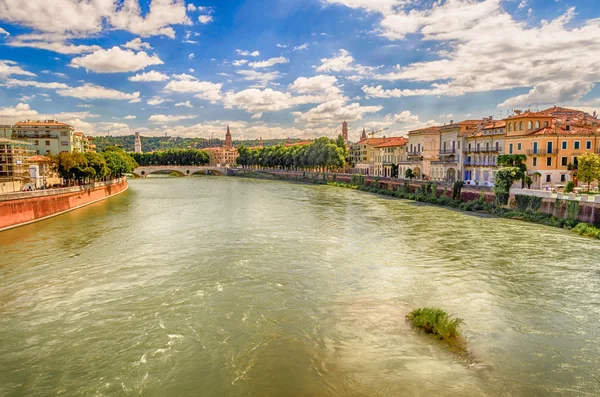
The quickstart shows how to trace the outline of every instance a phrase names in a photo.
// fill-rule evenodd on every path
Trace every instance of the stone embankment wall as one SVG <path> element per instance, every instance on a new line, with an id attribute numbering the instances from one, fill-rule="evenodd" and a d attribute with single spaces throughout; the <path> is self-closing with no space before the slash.
<path id="1" fill-rule="evenodd" d="M 0 195 L 0 231 L 38 221 L 76 209 L 113 196 L 126 190 L 128 186 L 126 178 L 122 178 L 113 181 L 96 183 L 88 185 L 67 188 L 15 193 Z"/>
<path id="2" fill-rule="evenodd" d="M 576 204 L 568 204 L 570 201 L 577 204 L 578 208 L 576 216 L 579 221 L 596 225 L 600 225 L 600 199 L 582 196 L 575 199 L 567 195 L 556 197 L 548 192 L 543 192 L 542 203 L 538 211 L 552 215 L 557 218 L 568 219 L 571 215 L 568 207 Z M 461 191 L 461 201 L 470 201 L 479 200 L 482 196 L 486 202 L 494 202 L 496 198 L 490 187 L 464 185 Z M 379 182 L 378 188 L 396 191 L 399 187 L 404 186 L 408 182 L 410 193 L 415 193 L 418 189 L 423 190 L 428 181 L 394 179 L 388 178 L 377 178 Z M 323 173 L 292 171 L 260 171 L 293 180 L 312 179 L 323 179 Z M 437 197 L 445 197 L 452 198 L 452 184 L 441 182 L 428 182 L 436 184 Z M 347 183 L 351 182 L 352 174 L 341 174 L 325 173 L 326 180 Z M 511 189 L 511 196 L 508 202 L 511 208 L 516 209 L 514 194 L 534 194 L 536 192 L 520 189 Z M 374 187 L 375 177 L 365 176 L 365 185 Z"/>

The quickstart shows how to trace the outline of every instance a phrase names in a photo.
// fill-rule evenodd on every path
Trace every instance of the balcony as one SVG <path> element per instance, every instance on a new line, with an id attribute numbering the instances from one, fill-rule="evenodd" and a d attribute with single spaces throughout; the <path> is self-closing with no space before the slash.
<path id="1" fill-rule="evenodd" d="M 422 152 L 420 151 L 409 151 L 408 150 L 407 155 L 412 157 L 421 156 L 422 154 Z"/>
<path id="2" fill-rule="evenodd" d="M 439 151 L 439 155 L 443 155 L 447 156 L 448 155 L 454 155 L 456 154 L 456 150 L 454 149 L 440 149 Z"/>
<path id="3" fill-rule="evenodd" d="M 487 147 L 485 148 L 471 148 L 466 150 L 465 152 L 468 153 L 485 153 L 500 152 L 502 148 L 498 147 Z"/>
<path id="4" fill-rule="evenodd" d="M 486 161 L 481 162 L 471 161 L 472 162 L 466 161 L 465 161 L 464 165 L 474 167 L 474 166 L 491 167 L 496 167 L 498 166 L 496 163 L 492 162 L 484 162 Z"/>
<path id="5" fill-rule="evenodd" d="M 556 154 L 556 152 L 543 149 L 531 150 L 532 149 L 528 150 L 527 149 L 526 154 L 529 156 L 555 156 Z"/>
<path id="6" fill-rule="evenodd" d="M 458 161 L 454 160 L 441 160 L 439 161 L 431 161 L 431 164 L 438 165 L 453 165 L 457 166 L 458 165 Z"/>

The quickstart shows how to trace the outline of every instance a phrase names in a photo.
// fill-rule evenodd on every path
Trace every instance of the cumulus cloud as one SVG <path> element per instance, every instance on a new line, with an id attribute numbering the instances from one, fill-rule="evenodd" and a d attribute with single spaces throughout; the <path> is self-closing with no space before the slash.
<path id="1" fill-rule="evenodd" d="M 69 66 L 76 68 L 82 67 L 86 69 L 99 73 L 108 73 L 131 72 L 140 70 L 150 66 L 163 64 L 163 62 L 155 53 L 151 56 L 142 51 L 136 53 L 131 50 L 124 50 L 117 46 L 115 46 L 110 49 L 102 49 L 87 55 L 73 59 Z"/>
<path id="2" fill-rule="evenodd" d="M 128 48 L 134 50 L 138 50 L 147 49 L 149 50 L 153 48 L 149 43 L 143 42 L 140 38 L 136 38 L 132 40 L 123 45 L 123 47 Z"/>
<path id="3" fill-rule="evenodd" d="M 184 107 L 193 108 L 193 105 L 189 102 L 191 101 L 186 101 L 184 102 L 176 103 L 175 106 L 178 107 Z"/>
<path id="4" fill-rule="evenodd" d="M 11 75 L 33 76 L 32 77 L 36 76 L 35 74 L 30 72 L 26 71 L 19 66 L 16 62 L 7 60 L 0 60 L 0 78 L 5 78 Z"/>
<path id="5" fill-rule="evenodd" d="M 258 57 L 260 55 L 259 51 L 251 51 L 253 52 L 237 49 L 236 51 L 239 55 L 246 56 Z"/>
<path id="6" fill-rule="evenodd" d="M 271 89 L 265 89 L 263 90 L 251 88 L 236 93 L 232 92 L 227 92 L 223 99 L 224 106 L 228 108 L 237 107 L 252 113 L 260 113 L 268 111 L 278 111 L 292 107 L 291 100 L 291 96 L 289 93 L 285 93 Z"/>
<path id="7" fill-rule="evenodd" d="M 8 42 L 6 44 L 13 47 L 25 47 L 41 49 L 69 55 L 87 53 L 93 52 L 101 49 L 101 47 L 97 45 L 76 45 L 72 44 L 67 41 L 48 41 L 43 39 L 43 35 L 38 35 L 42 39 L 29 39 L 26 37 L 30 36 L 35 37 L 36 35 L 22 35 L 20 36 L 16 36 L 15 39 Z"/>
<path id="8" fill-rule="evenodd" d="M 152 106 L 157 106 L 164 103 L 171 102 L 172 102 L 172 100 L 155 96 L 156 97 L 150 98 L 152 99 L 147 100 L 147 103 Z"/>
<path id="9" fill-rule="evenodd" d="M 497 106 L 501 108 L 527 107 L 532 105 L 543 104 L 553 104 L 571 102 L 579 99 L 591 91 L 595 83 L 580 81 L 569 81 L 561 82 L 547 81 L 536 84 L 528 93 L 510 98 Z"/>
<path id="10" fill-rule="evenodd" d="M 188 119 L 192 119 L 196 117 L 197 116 L 191 115 L 162 115 L 158 114 L 160 115 L 151 115 L 148 120 L 153 123 L 167 123 L 179 121 Z"/>
<path id="11" fill-rule="evenodd" d="M 253 70 L 237 70 L 236 73 L 243 76 L 243 79 L 249 81 L 257 81 L 262 84 L 265 85 L 272 81 L 277 80 L 281 75 L 277 72 L 260 72 Z"/>
<path id="12" fill-rule="evenodd" d="M 59 89 L 55 92 L 62 96 L 68 96 L 83 99 L 99 99 L 122 100 L 135 100 L 139 98 L 140 92 L 128 93 L 92 84 L 85 84 L 78 87 L 72 87 Z"/>
<path id="13" fill-rule="evenodd" d="M 4 29 L 0 27 L 0 35 L 3 35 L 10 36 L 10 33 L 8 32 Z"/>
<path id="14" fill-rule="evenodd" d="M 0 14 L 3 20 L 10 23 L 23 25 L 42 32 L 59 33 L 66 33 L 71 32 L 83 36 L 95 34 L 107 29 L 116 29 L 125 30 L 143 37 L 158 35 L 164 35 L 173 38 L 175 33 L 171 25 L 186 24 L 192 23 L 186 15 L 186 7 L 183 0 L 152 0 L 147 11 L 142 15 L 142 10 L 138 1 L 134 0 L 123 2 L 119 0 L 89 1 L 59 0 L 53 0 L 50 7 L 47 0 L 3 0 L 0 4 Z"/>
<path id="15" fill-rule="evenodd" d="M 128 115 L 123 118 L 129 120 L 133 119 L 136 119 L 136 116 L 134 115 Z"/>
<path id="16" fill-rule="evenodd" d="M 350 122 L 352 121 L 361 120 L 365 114 L 379 112 L 382 108 L 382 106 L 363 106 L 357 103 L 346 104 L 346 101 L 342 99 L 337 99 L 323 103 L 305 112 L 292 112 L 296 122 L 321 123 L 329 123 L 346 121 Z"/>
<path id="17" fill-rule="evenodd" d="M 239 59 L 241 60 L 236 60 L 232 62 L 232 65 L 237 67 L 242 66 L 248 62 L 248 60 L 244 59 Z"/>
<path id="18" fill-rule="evenodd" d="M 164 81 L 169 79 L 169 76 L 161 72 L 155 71 L 149 71 L 129 77 L 128 80 L 134 82 L 151 82 Z"/>
<path id="19" fill-rule="evenodd" d="M 210 15 L 201 15 L 198 17 L 198 21 L 202 24 L 207 24 L 213 21 L 213 17 Z"/>
<path id="20" fill-rule="evenodd" d="M 248 66 L 254 68 L 266 68 L 271 67 L 277 64 L 282 64 L 289 63 L 288 59 L 284 57 L 277 57 L 275 58 L 271 58 L 267 60 L 258 62 L 252 62 L 248 63 Z"/>
<path id="21" fill-rule="evenodd" d="M 13 118 L 25 118 L 38 115 L 38 112 L 30 108 L 30 105 L 24 103 L 20 103 L 13 107 L 0 107 L 0 117 Z"/>
<path id="22" fill-rule="evenodd" d="M 223 85 L 222 83 L 214 83 L 206 81 L 200 81 L 194 78 L 190 79 L 187 79 L 169 82 L 164 89 L 166 91 L 181 93 L 195 93 L 196 98 L 207 100 L 214 104 L 221 99 L 221 89 Z"/>

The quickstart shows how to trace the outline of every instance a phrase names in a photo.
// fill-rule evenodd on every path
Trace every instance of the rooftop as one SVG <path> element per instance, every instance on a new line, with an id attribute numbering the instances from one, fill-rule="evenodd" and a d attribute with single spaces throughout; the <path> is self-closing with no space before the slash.
<path id="1" fill-rule="evenodd" d="M 404 137 L 391 137 L 387 138 L 383 138 L 387 140 L 383 143 L 375 146 L 377 148 L 394 147 L 403 146 L 407 144 L 408 142 L 408 138 Z"/>

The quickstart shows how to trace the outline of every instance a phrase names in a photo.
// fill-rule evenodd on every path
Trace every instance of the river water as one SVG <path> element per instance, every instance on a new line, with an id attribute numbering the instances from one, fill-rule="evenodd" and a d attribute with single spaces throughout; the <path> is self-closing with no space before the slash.
<path id="1" fill-rule="evenodd" d="M 0 396 L 14 396 L 432 396 L 597 396 L 600 392 L 600 243 L 559 229 L 459 212 L 340 188 L 221 177 L 132 179 L 129 191 L 103 202 L 42 222 L 0 233 Z M 413 307 L 436 306 L 464 319 L 470 357 L 459 357 L 428 336 L 411 329 L 404 317 Z"/>

